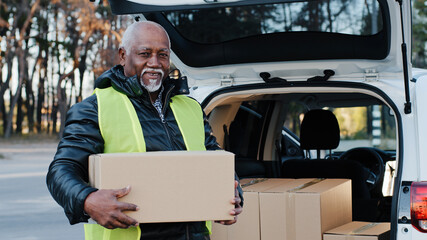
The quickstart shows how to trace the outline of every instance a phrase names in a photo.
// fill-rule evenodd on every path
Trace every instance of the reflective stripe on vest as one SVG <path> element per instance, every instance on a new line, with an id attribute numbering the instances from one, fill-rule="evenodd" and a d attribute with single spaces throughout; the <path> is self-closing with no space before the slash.
<path id="1" fill-rule="evenodd" d="M 103 89 L 95 89 L 94 93 L 96 94 L 98 106 L 98 118 L 100 131 L 104 141 L 104 153 L 127 152 L 145 152 L 146 148 L 142 128 L 135 110 L 127 96 L 110 87 Z M 175 95 L 171 100 L 170 106 L 184 140 L 187 151 L 199 151 L 206 150 L 205 145 L 205 136 L 203 118 L 203 113 L 199 104 L 193 99 L 180 95 Z M 107 229 L 97 224 L 85 224 L 85 240 L 119 240 L 124 239 L 135 240 L 139 240 L 141 235 L 141 231 L 139 227 L 132 227 L 128 229 Z M 211 232 L 211 222 L 205 222 L 210 234 Z"/>

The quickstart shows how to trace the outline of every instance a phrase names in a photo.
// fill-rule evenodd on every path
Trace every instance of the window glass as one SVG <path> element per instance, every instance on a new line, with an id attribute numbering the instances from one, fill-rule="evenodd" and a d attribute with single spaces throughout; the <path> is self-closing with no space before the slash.
<path id="1" fill-rule="evenodd" d="M 229 133 L 229 144 L 230 142 L 229 150 L 236 154 L 236 157 L 239 157 L 253 159 L 257 159 L 257 157 L 265 117 L 271 103 L 270 101 L 249 101 L 247 102 L 243 102 L 240 107 L 233 122 L 231 123 Z"/>
<path id="2" fill-rule="evenodd" d="M 390 108 L 384 105 L 370 105 L 372 106 L 332 108 L 325 107 L 334 113 L 338 121 L 340 128 L 340 145 L 333 151 L 342 152 L 357 147 L 375 147 L 384 150 L 396 150 L 396 128 L 394 116 L 391 113 Z M 288 105 L 289 107 L 284 125 L 287 128 L 298 136 L 300 135 L 300 128 L 306 109 L 302 104 L 293 102 Z"/>
<path id="3" fill-rule="evenodd" d="M 220 8 L 166 12 L 164 13 L 168 19 L 184 37 L 190 40 L 201 43 L 216 43 L 244 37 L 282 32 L 329 32 L 356 35 L 370 35 L 375 34 L 382 30 L 383 25 L 380 8 L 377 0 L 314 0 L 303 2 L 304 1 L 273 4 Z"/>
<path id="4" fill-rule="evenodd" d="M 337 151 L 344 151 L 356 147 L 375 147 L 384 150 L 396 150 L 396 129 L 394 117 L 390 114 L 390 110 L 387 106 L 381 105 L 372 105 L 374 106 L 362 107 L 338 108 L 333 110 L 333 112 L 337 118 L 340 126 L 340 135 L 341 139 Z"/>

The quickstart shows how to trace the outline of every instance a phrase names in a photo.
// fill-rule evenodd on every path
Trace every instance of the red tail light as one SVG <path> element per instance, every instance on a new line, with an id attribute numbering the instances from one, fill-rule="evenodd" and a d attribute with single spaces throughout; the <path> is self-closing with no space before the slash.
<path id="1" fill-rule="evenodd" d="M 415 228 L 421 232 L 426 233 L 427 233 L 427 182 L 413 182 L 411 186 L 411 220 L 412 224 Z"/>

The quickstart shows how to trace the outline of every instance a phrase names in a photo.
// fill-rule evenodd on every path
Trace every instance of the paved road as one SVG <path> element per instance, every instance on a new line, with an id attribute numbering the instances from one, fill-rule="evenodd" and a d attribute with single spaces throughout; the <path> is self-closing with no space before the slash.
<path id="1" fill-rule="evenodd" d="M 83 225 L 79 224 L 71 226 L 65 216 L 62 209 L 51 197 L 46 187 L 45 180 L 45 176 L 49 165 L 56 149 L 56 143 L 22 143 L 12 144 L 1 142 L 0 148 L 0 240 L 84 240 Z"/>

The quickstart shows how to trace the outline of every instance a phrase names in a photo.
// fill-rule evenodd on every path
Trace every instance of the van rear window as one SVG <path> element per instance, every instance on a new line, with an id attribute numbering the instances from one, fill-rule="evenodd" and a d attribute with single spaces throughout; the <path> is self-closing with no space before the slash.
<path id="1" fill-rule="evenodd" d="M 245 37 L 282 32 L 328 32 L 364 36 L 373 35 L 379 32 L 383 29 L 383 22 L 380 5 L 376 0 L 316 0 L 312 1 L 303 1 L 261 5 L 207 9 L 164 12 L 167 18 L 184 37 L 192 41 L 200 43 L 217 43 Z"/>

